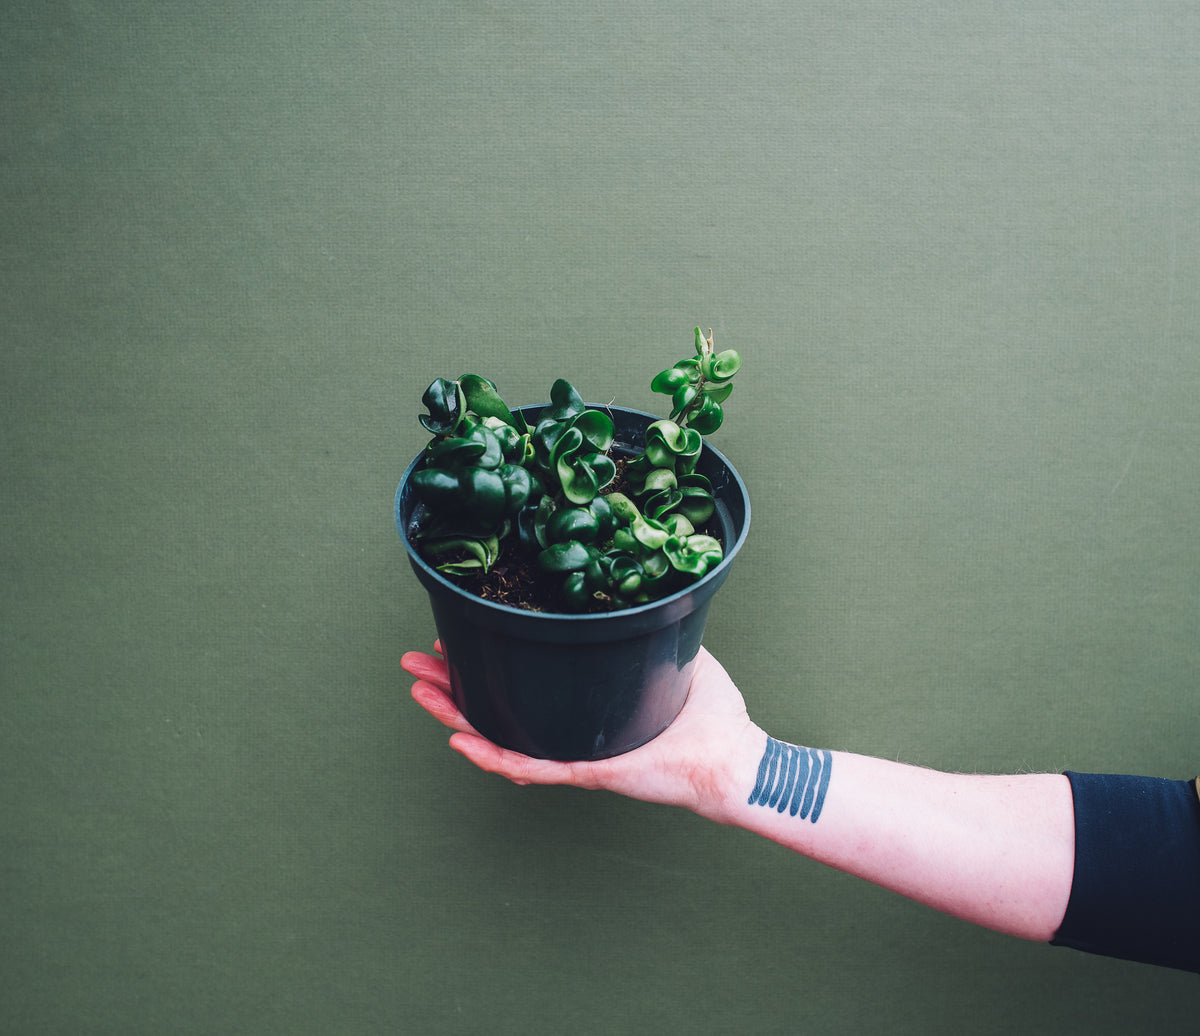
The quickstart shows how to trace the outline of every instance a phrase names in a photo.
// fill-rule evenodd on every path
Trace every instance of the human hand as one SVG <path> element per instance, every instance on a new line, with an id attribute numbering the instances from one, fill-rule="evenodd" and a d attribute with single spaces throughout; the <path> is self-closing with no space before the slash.
<path id="1" fill-rule="evenodd" d="M 402 667 L 417 679 L 411 690 L 414 700 L 454 732 L 449 744 L 481 769 L 498 774 L 518 784 L 557 784 L 611 791 L 645 801 L 681 806 L 718 821 L 730 813 L 735 800 L 745 798 L 746 790 L 736 783 L 735 773 L 752 772 L 763 750 L 763 734 L 748 718 L 742 695 L 713 656 L 701 646 L 684 708 L 672 724 L 652 741 L 623 755 L 597 761 L 563 762 L 537 759 L 497 746 L 474 731 L 450 698 L 448 667 L 443 657 L 412 651 L 402 657 Z"/>

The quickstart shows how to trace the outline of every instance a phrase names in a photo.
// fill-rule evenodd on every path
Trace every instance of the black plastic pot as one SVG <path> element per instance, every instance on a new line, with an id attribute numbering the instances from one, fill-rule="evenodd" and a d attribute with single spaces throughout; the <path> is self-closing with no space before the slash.
<path id="1" fill-rule="evenodd" d="M 449 667 L 453 699 L 475 729 L 499 745 L 536 757 L 563 760 L 597 759 L 619 755 L 650 741 L 667 727 L 683 708 L 712 597 L 723 583 L 749 529 L 750 503 L 743 481 L 729 462 L 706 442 L 696 470 L 712 481 L 724 558 L 714 570 L 684 590 L 650 604 L 601 614 L 537 613 L 487 601 L 458 587 L 426 563 L 413 544 L 423 511 L 410 489 L 410 477 L 423 461 L 423 453 L 409 466 L 395 496 L 395 521 L 416 576 L 428 592 L 436 626 Z M 641 452 L 645 428 L 657 418 L 649 413 L 609 406 L 616 430 L 613 452 L 629 456 Z M 521 407 L 532 424 L 541 406 Z"/>

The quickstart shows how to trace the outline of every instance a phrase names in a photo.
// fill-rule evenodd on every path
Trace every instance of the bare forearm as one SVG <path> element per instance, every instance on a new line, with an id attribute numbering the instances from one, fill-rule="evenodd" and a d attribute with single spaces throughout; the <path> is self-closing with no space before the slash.
<path id="1" fill-rule="evenodd" d="M 450 744 L 479 766 L 521 784 L 566 784 L 612 791 L 646 801 L 686 807 L 710 819 L 754 831 L 807 856 L 951 914 L 1006 933 L 1111 956 L 1194 971 L 1200 970 L 1200 805 L 1193 781 L 1097 774 L 997 776 L 954 775 L 852 754 L 803 749 L 772 740 L 748 718 L 742 697 L 718 662 L 702 648 L 684 712 L 662 734 L 637 750 L 611 759 L 573 763 L 534 759 L 500 748 L 476 734 L 450 698 L 446 662 L 417 652 L 405 655 L 405 668 L 418 677 L 412 695 L 433 715 L 456 731 Z"/>
<path id="2" fill-rule="evenodd" d="M 724 784 L 726 792 L 704 812 L 716 820 L 751 830 L 814 859 L 971 922 L 1025 938 L 1049 941 L 1061 922 L 1070 895 L 1074 858 L 1074 823 L 1070 783 L 1061 775 L 980 776 L 951 774 L 847 753 L 816 751 L 785 745 L 760 733 L 745 738 Z"/>

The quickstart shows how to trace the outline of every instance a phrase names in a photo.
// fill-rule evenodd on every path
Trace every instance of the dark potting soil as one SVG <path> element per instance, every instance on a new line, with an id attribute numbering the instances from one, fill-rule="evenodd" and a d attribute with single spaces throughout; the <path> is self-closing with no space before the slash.
<path id="1" fill-rule="evenodd" d="M 562 594 L 563 574 L 546 574 L 538 568 L 535 559 L 518 551 L 508 550 L 488 572 L 477 571 L 461 575 L 445 574 L 448 579 L 464 590 L 485 600 L 529 611 L 555 613 L 570 613 Z M 617 457 L 617 476 L 605 492 L 623 491 L 626 483 L 625 459 Z M 598 613 L 613 610 L 612 601 L 598 596 L 587 612 Z M 698 530 L 722 539 L 719 528 Z M 460 560 L 467 557 L 465 551 L 460 558 L 452 555 L 443 556 L 439 561 Z"/>
<path id="2" fill-rule="evenodd" d="M 561 591 L 562 575 L 548 575 L 539 569 L 534 560 L 516 552 L 509 552 L 488 572 L 476 572 L 459 576 L 447 575 L 450 580 L 468 592 L 489 601 L 530 611 L 561 612 L 568 610 L 562 602 Z"/>

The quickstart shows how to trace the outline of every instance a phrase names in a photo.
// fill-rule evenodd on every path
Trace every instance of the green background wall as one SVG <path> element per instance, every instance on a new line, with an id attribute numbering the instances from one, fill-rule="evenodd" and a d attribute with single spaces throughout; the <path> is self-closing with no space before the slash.
<path id="1" fill-rule="evenodd" d="M 401 651 L 430 644 L 433 626 L 390 521 L 395 482 L 423 441 L 415 400 L 435 375 L 490 374 L 511 403 L 537 402 L 565 375 L 591 400 L 651 409 L 650 376 L 688 351 L 698 323 L 747 362 L 716 444 L 739 465 L 755 499 L 752 537 L 712 612 L 707 642 L 741 685 L 756 720 L 789 740 L 968 771 L 1087 769 L 1189 777 L 1200 771 L 1195 701 L 1200 657 L 1200 7 L 1180 2 L 495 3 L 49 1 L 0 9 L 0 537 L 0 1029 L 6 1033 L 327 1032 L 1181 1032 L 1195 1024 L 1196 977 L 1070 953 L 979 931 L 693 815 L 566 789 L 518 789 L 470 769 L 408 697 Z"/>

